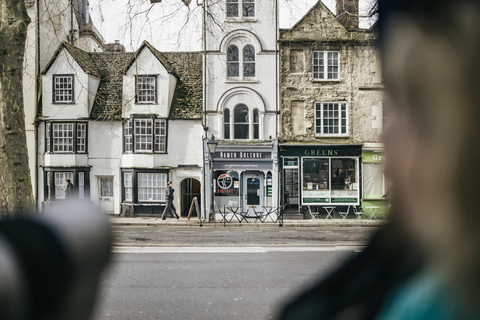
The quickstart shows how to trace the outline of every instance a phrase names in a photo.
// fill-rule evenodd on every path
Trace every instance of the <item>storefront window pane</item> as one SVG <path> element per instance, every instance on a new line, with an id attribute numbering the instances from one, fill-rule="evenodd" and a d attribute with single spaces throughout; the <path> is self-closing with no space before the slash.
<path id="1" fill-rule="evenodd" d="M 214 172 L 215 180 L 215 211 L 220 207 L 222 211 L 224 207 L 230 207 L 235 208 L 240 206 L 239 202 L 240 186 L 239 180 L 239 176 L 238 172 L 231 170 L 226 171 L 224 170 L 218 170 Z"/>
<path id="2" fill-rule="evenodd" d="M 365 199 L 380 199 L 384 194 L 384 186 L 383 165 L 379 163 L 363 163 L 363 191 Z"/>
<path id="3" fill-rule="evenodd" d="M 329 158 L 303 158 L 303 203 L 330 203 L 329 180 Z"/>
<path id="4" fill-rule="evenodd" d="M 332 158 L 331 161 L 332 168 L 331 169 L 331 203 L 356 203 L 358 200 L 358 193 L 359 185 L 357 179 L 357 159 L 351 158 Z"/>

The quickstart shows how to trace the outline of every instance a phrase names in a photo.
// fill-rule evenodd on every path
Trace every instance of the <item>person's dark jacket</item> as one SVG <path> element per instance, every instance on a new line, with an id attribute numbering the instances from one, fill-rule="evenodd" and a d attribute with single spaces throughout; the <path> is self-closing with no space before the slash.
<path id="1" fill-rule="evenodd" d="M 67 184 L 65 192 L 65 198 L 72 198 L 74 193 L 74 185 L 72 183 L 68 183 L 70 184 Z"/>
<path id="2" fill-rule="evenodd" d="M 165 190 L 165 199 L 168 200 L 174 200 L 174 189 L 170 186 L 168 186 Z"/>

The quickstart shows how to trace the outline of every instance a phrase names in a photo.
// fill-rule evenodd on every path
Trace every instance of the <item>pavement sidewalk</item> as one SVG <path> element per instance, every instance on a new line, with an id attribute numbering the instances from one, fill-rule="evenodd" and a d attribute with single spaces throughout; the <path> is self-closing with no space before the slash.
<path id="1" fill-rule="evenodd" d="M 376 220 L 372 220 L 364 219 L 360 220 L 356 219 L 327 219 L 322 219 L 310 220 L 283 220 L 283 227 L 330 227 L 334 226 L 339 227 L 377 227 L 385 224 L 386 220 L 382 219 Z M 196 227 L 200 226 L 199 218 L 193 218 L 188 221 L 186 218 L 182 218 L 178 221 L 175 219 L 168 219 L 164 221 L 156 217 L 117 217 L 111 216 L 110 219 L 111 224 L 115 226 L 154 226 L 158 227 L 165 226 L 175 226 Z M 265 223 L 249 221 L 240 223 L 236 222 L 226 223 L 202 221 L 202 225 L 206 227 L 254 227 L 279 227 L 280 222 L 270 222 L 266 221 Z"/>

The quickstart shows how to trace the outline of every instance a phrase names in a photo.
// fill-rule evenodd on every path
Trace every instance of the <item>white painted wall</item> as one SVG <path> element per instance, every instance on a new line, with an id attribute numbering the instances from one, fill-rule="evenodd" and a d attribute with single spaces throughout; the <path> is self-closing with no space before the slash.
<path id="1" fill-rule="evenodd" d="M 209 9 L 216 18 L 215 22 L 207 18 L 207 32 L 206 39 L 207 43 L 206 80 L 206 102 L 205 107 L 207 112 L 207 125 L 209 129 L 208 135 L 214 134 L 220 140 L 224 138 L 223 127 L 223 108 L 229 108 L 233 118 L 233 108 L 240 103 L 246 104 L 250 111 L 257 107 L 260 112 L 260 140 L 269 140 L 276 137 L 277 83 L 277 60 L 276 43 L 277 35 L 276 12 L 276 1 L 271 0 L 267 1 L 255 1 L 256 11 L 255 18 L 244 19 L 238 18 L 227 18 L 225 12 L 225 1 L 210 2 Z M 232 44 L 236 45 L 240 52 L 246 44 L 253 45 L 256 51 L 255 62 L 255 78 L 242 79 L 241 75 L 238 79 L 227 78 L 227 47 Z M 242 91 L 238 88 L 247 88 Z"/>
<path id="2" fill-rule="evenodd" d="M 46 74 L 42 76 L 42 80 L 43 94 L 42 98 L 43 104 L 43 116 L 53 119 L 69 119 L 84 118 L 89 116 L 89 107 L 93 102 L 92 93 L 89 92 L 89 88 L 93 89 L 95 83 L 89 84 L 89 79 L 95 82 L 96 77 L 87 75 L 69 53 L 65 48 L 59 54 L 54 62 L 51 66 Z M 60 104 L 52 102 L 52 87 L 53 75 L 59 75 L 62 74 L 74 74 L 74 103 L 70 104 Z M 100 79 L 96 79 L 97 87 Z"/>
<path id="3" fill-rule="evenodd" d="M 176 82 L 176 78 L 167 72 L 165 68 L 148 47 L 144 47 L 141 51 L 137 58 L 127 71 L 123 81 L 123 118 L 130 118 L 131 114 L 157 114 L 162 118 L 167 118 L 169 114 L 172 99 Z M 136 75 L 157 75 L 157 103 L 147 104 L 135 104 L 135 79 Z"/>

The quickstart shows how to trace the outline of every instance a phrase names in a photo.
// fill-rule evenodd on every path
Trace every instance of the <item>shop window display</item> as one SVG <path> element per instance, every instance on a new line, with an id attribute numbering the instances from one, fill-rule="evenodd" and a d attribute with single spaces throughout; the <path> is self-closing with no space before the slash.
<path id="1" fill-rule="evenodd" d="M 352 203 L 357 203 L 359 198 L 358 175 L 358 159 L 354 158 L 303 158 L 303 183 L 302 202 L 305 204 Z"/>

